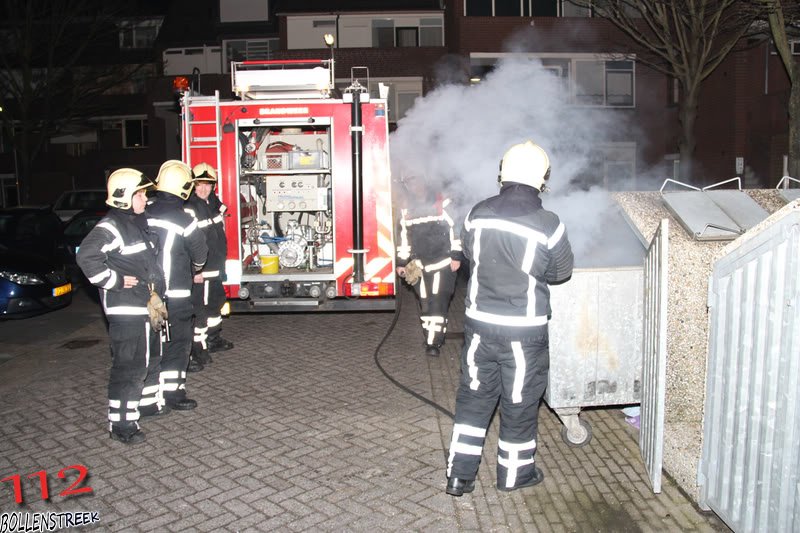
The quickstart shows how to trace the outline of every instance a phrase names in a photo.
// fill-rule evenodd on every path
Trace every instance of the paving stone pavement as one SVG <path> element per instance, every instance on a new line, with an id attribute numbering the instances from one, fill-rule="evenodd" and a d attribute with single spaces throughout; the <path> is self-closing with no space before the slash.
<path id="1" fill-rule="evenodd" d="M 395 327 L 378 354 L 377 362 L 394 380 L 441 407 L 437 410 L 386 380 L 372 354 L 396 317 L 390 313 L 238 315 L 224 321 L 224 335 L 235 342 L 235 349 L 214 356 L 214 362 L 202 372 L 189 375 L 188 393 L 200 403 L 198 409 L 142 422 L 148 441 L 132 448 L 108 439 L 105 417 L 109 356 L 104 321 L 96 320 L 65 338 L 46 338 L 32 345 L 5 347 L 19 356 L 0 364 L 0 478 L 20 475 L 24 504 L 14 504 L 13 480 L 0 483 L 0 513 L 97 512 L 101 520 L 85 530 L 108 531 L 523 531 L 561 532 L 728 531 L 714 515 L 699 512 L 668 478 L 660 495 L 651 494 L 633 429 L 626 425 L 619 410 L 586 410 L 583 415 L 592 425 L 594 437 L 588 447 L 570 448 L 561 441 L 559 421 L 544 404 L 541 408 L 538 462 L 547 476 L 542 485 L 505 494 L 494 488 L 496 420 L 490 432 L 475 492 L 458 499 L 444 494 L 445 449 L 449 441 L 457 380 L 463 297 L 454 298 L 449 338 L 440 358 L 424 357 L 414 296 L 404 290 Z M 60 495 L 77 477 L 77 470 L 58 471 L 75 464 L 86 466 L 91 494 Z M 46 470 L 50 499 L 43 502 L 37 479 L 27 475 Z"/>

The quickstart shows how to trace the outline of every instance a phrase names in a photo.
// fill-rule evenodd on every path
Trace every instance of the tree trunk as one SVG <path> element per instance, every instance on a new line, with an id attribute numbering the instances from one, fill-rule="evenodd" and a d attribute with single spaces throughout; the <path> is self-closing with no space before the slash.
<path id="1" fill-rule="evenodd" d="M 679 140 L 680 172 L 680 179 L 685 183 L 690 184 L 694 181 L 693 170 L 693 160 L 696 147 L 695 132 L 695 125 L 697 117 L 698 101 L 697 88 L 686 90 L 680 103 L 679 116 L 679 120 L 681 127 L 681 136 Z"/>
<path id="2" fill-rule="evenodd" d="M 789 124 L 788 127 L 789 140 L 788 161 L 788 175 L 794 178 L 800 179 L 800 132 L 797 131 L 800 129 L 800 64 L 795 62 L 793 68 L 793 72 L 790 78 L 791 84 L 788 111 Z"/>

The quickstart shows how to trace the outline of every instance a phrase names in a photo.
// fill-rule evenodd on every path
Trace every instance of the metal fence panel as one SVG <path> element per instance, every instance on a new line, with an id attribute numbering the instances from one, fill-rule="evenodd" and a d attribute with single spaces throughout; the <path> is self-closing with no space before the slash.
<path id="1" fill-rule="evenodd" d="M 714 264 L 709 287 L 710 327 L 702 453 L 699 466 L 700 506 L 714 510 L 735 532 L 759 531 L 784 532 L 800 530 L 800 369 L 800 296 L 800 212 L 796 203 L 782 209 Z"/>
<path id="2" fill-rule="evenodd" d="M 645 261 L 644 280 L 644 323 L 642 361 L 642 396 L 640 422 L 640 449 L 654 492 L 660 494 L 663 460 L 663 435 L 665 404 L 667 347 L 666 342 L 667 324 L 668 236 L 669 226 L 667 218 L 662 220 L 649 246 Z"/>

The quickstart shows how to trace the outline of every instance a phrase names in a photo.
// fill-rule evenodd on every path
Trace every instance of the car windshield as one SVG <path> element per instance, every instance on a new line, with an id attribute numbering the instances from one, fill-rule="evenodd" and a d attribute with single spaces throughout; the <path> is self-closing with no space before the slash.
<path id="1" fill-rule="evenodd" d="M 91 215 L 76 217 L 71 220 L 64 229 L 64 235 L 68 237 L 85 237 L 98 222 L 104 217 L 101 213 L 97 215 Z"/>
<path id="2" fill-rule="evenodd" d="M 96 208 L 104 206 L 106 194 L 102 191 L 72 191 L 63 195 L 54 208 L 58 210 L 78 210 Z"/>
<path id="3" fill-rule="evenodd" d="M 0 214 L 0 236 L 7 237 L 11 236 L 14 234 L 16 223 L 16 217 L 12 214 Z"/>

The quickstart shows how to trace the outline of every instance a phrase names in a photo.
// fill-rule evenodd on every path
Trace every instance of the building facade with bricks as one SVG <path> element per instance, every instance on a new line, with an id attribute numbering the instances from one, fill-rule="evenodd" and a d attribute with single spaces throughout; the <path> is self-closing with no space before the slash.
<path id="1" fill-rule="evenodd" d="M 249 0 L 233 4 L 217 0 L 175 0 L 154 16 L 136 18 L 156 23 L 138 39 L 124 40 L 131 27 L 124 19 L 120 21 L 120 49 L 130 48 L 153 63 L 133 82 L 108 92 L 104 113 L 82 118 L 79 127 L 51 139 L 31 169 L 31 203 L 51 203 L 63 189 L 103 187 L 105 177 L 116 167 L 131 166 L 154 172 L 164 159 L 179 157 L 178 120 L 170 83 L 175 75 L 191 76 L 204 95 L 219 89 L 222 98 L 230 97 L 229 65 L 231 60 L 260 59 L 326 58 L 334 53 L 337 86 L 348 86 L 351 77 L 368 78 L 369 89 L 377 94 L 378 82 L 389 85 L 390 121 L 394 127 L 416 100 L 442 83 L 469 83 L 490 71 L 497 60 L 512 52 L 536 58 L 563 80 L 574 105 L 616 116 L 623 122 L 637 125 L 636 132 L 619 129 L 612 138 L 598 139 L 597 168 L 631 177 L 651 176 L 661 180 L 676 177 L 678 126 L 677 101 L 680 97 L 672 80 L 635 60 L 637 49 L 611 24 L 564 0 L 534 0 L 519 3 L 500 0 L 442 0 L 344 1 L 334 3 L 312 0 L 281 1 Z M 788 77 L 767 39 L 729 57 L 703 84 L 698 116 L 695 181 L 702 186 L 735 176 L 737 158 L 742 158 L 746 186 L 774 186 L 782 174 L 783 155 L 788 151 Z M 13 186 L 16 170 L 12 136 L 6 130 L 0 154 L 0 175 L 4 186 Z M 325 47 L 322 37 L 328 32 L 337 38 L 332 51 Z M 598 174 L 593 180 L 602 184 L 608 176 Z"/>

